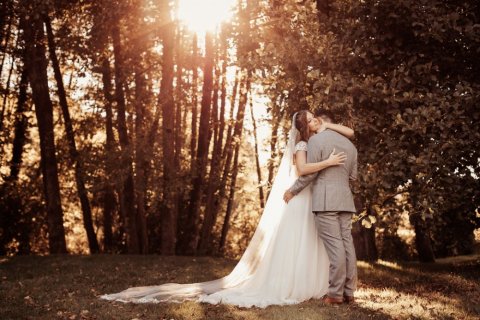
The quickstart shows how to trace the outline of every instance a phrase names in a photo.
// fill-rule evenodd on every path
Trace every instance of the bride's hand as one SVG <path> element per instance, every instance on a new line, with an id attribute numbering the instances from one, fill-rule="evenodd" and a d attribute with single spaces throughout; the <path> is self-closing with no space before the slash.
<path id="1" fill-rule="evenodd" d="M 333 166 L 340 165 L 344 164 L 347 157 L 346 156 L 344 152 L 340 152 L 336 154 L 335 155 L 335 150 L 334 148 L 328 159 L 326 160 L 329 161 L 330 166 Z"/>
<path id="2" fill-rule="evenodd" d="M 287 190 L 284 194 L 283 198 L 286 203 L 288 203 L 294 196 L 294 194 Z"/>

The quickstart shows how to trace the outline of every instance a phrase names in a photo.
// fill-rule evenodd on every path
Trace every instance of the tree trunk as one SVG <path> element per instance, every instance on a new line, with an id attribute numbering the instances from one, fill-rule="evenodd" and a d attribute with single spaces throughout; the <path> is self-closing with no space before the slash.
<path id="1" fill-rule="evenodd" d="M 226 212 L 223 223 L 221 233 L 221 237 L 219 243 L 219 253 L 222 254 L 224 253 L 225 249 L 226 240 L 230 225 L 230 221 L 234 202 L 234 196 L 236 184 L 236 180 L 238 172 L 238 158 L 239 148 L 235 148 L 234 153 L 234 161 L 232 169 L 232 173 L 231 182 L 229 188 L 230 190 L 227 202 L 227 207 Z"/>
<path id="2" fill-rule="evenodd" d="M 163 35 L 163 56 L 162 77 L 160 85 L 159 105 L 161 105 L 162 109 L 163 149 L 163 172 L 164 176 L 163 183 L 163 194 L 164 192 L 161 220 L 161 226 L 162 230 L 161 239 L 161 253 L 165 255 L 174 255 L 176 242 L 177 210 L 175 200 L 175 186 L 178 182 L 176 181 L 175 166 L 174 160 L 175 156 L 175 104 L 173 95 L 174 61 L 174 35 L 175 29 L 168 13 L 171 8 L 166 0 L 163 3 L 163 11 L 167 20 Z"/>
<path id="3" fill-rule="evenodd" d="M 184 139 L 184 131 L 186 128 L 186 119 L 187 109 L 182 114 L 182 109 L 184 108 L 185 96 L 183 92 L 184 88 L 182 77 L 183 70 L 182 39 L 182 33 L 181 24 L 177 22 L 176 31 L 177 29 L 176 42 L 176 84 L 175 88 L 176 92 L 175 97 L 175 133 L 174 131 L 175 139 L 175 146 L 174 165 L 175 179 L 177 182 L 173 185 L 175 186 L 173 199 L 174 203 L 174 209 L 175 221 L 173 221 L 175 228 L 174 228 L 175 245 L 176 243 L 178 229 L 177 225 L 180 213 L 182 209 L 183 200 L 185 195 L 183 186 L 178 182 L 180 177 L 182 176 L 182 160 L 183 162 L 182 152 L 184 145 L 183 141 Z"/>
<path id="4" fill-rule="evenodd" d="M 214 52 L 213 51 L 213 37 L 211 33 L 207 32 L 205 38 L 205 53 L 204 78 L 202 94 L 198 145 L 195 163 L 192 174 L 193 180 L 193 187 L 190 198 L 190 203 L 188 211 L 189 217 L 186 222 L 186 232 L 182 241 L 181 252 L 188 254 L 195 254 L 198 241 L 199 231 L 201 196 L 204 190 L 204 185 L 207 166 L 207 161 L 209 142 L 210 118 L 212 97 Z"/>
<path id="5" fill-rule="evenodd" d="M 221 157 L 221 147 L 218 143 L 219 127 L 218 112 L 218 101 L 219 79 L 220 77 L 218 68 L 215 68 L 215 82 L 213 92 L 212 117 L 211 118 L 213 130 L 213 148 L 212 158 L 210 164 L 210 174 L 206 190 L 206 203 L 203 221 L 199 240 L 197 249 L 199 254 L 206 254 L 210 244 L 212 230 L 215 222 L 216 216 L 213 209 L 213 199 L 218 187 L 219 181 L 219 168 Z M 209 132 L 212 132 L 211 128 Z"/>
<path id="6" fill-rule="evenodd" d="M 222 228 L 221 237 L 219 245 L 219 252 L 223 253 L 225 248 L 226 240 L 229 228 L 230 220 L 233 208 L 235 191 L 237 177 L 238 171 L 238 165 L 242 134 L 243 129 L 243 125 L 245 114 L 245 109 L 247 102 L 247 96 L 250 91 L 250 79 L 251 75 L 249 71 L 248 73 L 246 81 L 246 87 L 242 94 L 240 98 L 237 115 L 237 119 L 235 125 L 233 135 L 234 146 L 231 147 L 234 149 L 234 161 L 232 169 L 232 175 L 230 185 L 230 191 L 227 203 L 227 208 Z"/>
<path id="7" fill-rule="evenodd" d="M 378 251 L 376 246 L 375 237 L 375 223 L 369 228 L 363 227 L 361 220 L 352 225 L 352 235 L 357 259 L 370 262 L 378 260 Z M 365 207 L 368 211 L 368 215 L 374 216 L 375 213 L 370 204 L 365 202 L 367 201 L 363 196 L 357 195 L 354 198 L 355 206 L 357 210 L 357 216 L 362 212 Z"/>
<path id="8" fill-rule="evenodd" d="M 372 262 L 378 260 L 378 252 L 376 247 L 375 238 L 375 227 L 373 224 L 370 228 L 366 228 L 358 222 L 353 225 L 352 231 L 352 235 L 354 242 L 355 250 L 357 259 L 360 260 Z"/>
<path id="9" fill-rule="evenodd" d="M 193 39 L 193 46 L 192 59 L 193 63 L 192 78 L 192 113 L 191 136 L 190 148 L 191 156 L 191 167 L 192 165 L 191 171 L 195 170 L 194 169 L 196 148 L 197 142 L 197 106 L 198 102 L 197 98 L 198 82 L 198 49 L 197 36 L 198 35 L 194 34 Z"/>
<path id="10" fill-rule="evenodd" d="M 233 119 L 235 102 L 237 98 L 239 81 L 239 69 L 236 70 L 234 85 L 231 98 L 230 103 L 229 124 L 228 125 L 225 146 L 225 148 L 223 148 L 222 159 L 226 160 L 227 159 L 228 151 L 229 150 L 228 146 L 230 146 L 232 141 L 232 134 L 234 125 L 234 121 Z"/>
<path id="11" fill-rule="evenodd" d="M 112 26 L 112 36 L 115 61 L 114 60 L 115 76 L 115 98 L 117 105 L 117 122 L 120 144 L 122 148 L 122 155 L 121 166 L 124 170 L 122 175 L 123 179 L 123 189 L 121 193 L 121 204 L 120 208 L 124 211 L 127 239 L 127 249 L 129 253 L 140 253 L 140 239 L 137 230 L 137 220 L 135 206 L 135 192 L 133 175 L 132 158 L 130 143 L 128 135 L 126 117 L 126 104 L 123 90 L 124 80 L 124 70 L 121 43 L 120 38 L 119 21 L 115 20 Z"/>
<path id="12" fill-rule="evenodd" d="M 270 142 L 270 150 L 271 154 L 269 163 L 268 164 L 268 184 L 270 188 L 273 181 L 275 167 L 275 162 L 278 156 L 277 151 L 278 131 L 280 123 L 280 119 L 282 118 L 280 111 L 283 101 L 283 94 L 280 98 L 279 104 L 277 104 L 277 97 L 273 98 L 272 117 L 272 132 Z M 267 193 L 267 199 L 268 197 L 268 192 Z"/>
<path id="13" fill-rule="evenodd" d="M 17 181 L 22 161 L 23 152 L 26 138 L 26 131 L 28 123 L 28 120 L 25 114 L 26 110 L 27 92 L 28 81 L 26 68 L 24 67 L 22 71 L 19 86 L 19 90 L 17 103 L 17 107 L 15 115 L 14 134 L 13 146 L 12 151 L 12 157 L 10 163 L 10 171 L 9 180 L 13 181 Z"/>
<path id="14" fill-rule="evenodd" d="M 427 222 L 422 219 L 419 213 L 414 214 L 410 215 L 410 222 L 413 226 L 415 231 L 415 246 L 418 254 L 419 262 L 435 262 L 435 257 L 431 240 L 430 235 L 429 228 Z"/>
<path id="15" fill-rule="evenodd" d="M 144 26 L 143 17 L 143 6 L 141 0 L 134 3 L 135 12 L 133 21 L 134 25 L 134 33 L 138 36 L 132 41 L 135 48 L 133 59 L 134 61 L 133 66 L 135 77 L 135 164 L 136 207 L 137 211 L 137 224 L 141 250 L 141 253 L 148 254 L 148 239 L 146 215 L 147 174 L 148 166 L 147 153 L 148 146 L 146 138 L 146 108 L 148 104 L 148 99 L 146 87 L 147 83 L 144 72 L 145 68 L 142 53 L 146 51 L 144 37 L 139 36 L 142 32 Z"/>
<path id="16" fill-rule="evenodd" d="M 219 115 L 218 104 L 219 91 L 220 83 L 219 85 L 220 77 L 219 70 L 216 66 L 214 67 L 215 73 L 214 75 L 215 79 L 213 87 L 212 105 L 211 112 L 211 125 L 209 128 L 209 135 L 208 139 L 209 141 L 213 140 L 214 145 L 218 138 L 219 132 L 219 124 L 218 113 Z M 218 55 L 215 56 L 215 61 L 218 61 Z"/>
<path id="17" fill-rule="evenodd" d="M 219 148 L 218 152 L 221 156 L 223 152 L 223 145 L 225 126 L 225 117 L 226 99 L 227 91 L 226 93 L 227 83 L 227 68 L 228 50 L 228 46 L 226 36 L 224 36 L 223 41 L 223 47 L 222 68 L 221 75 L 222 73 L 221 90 L 220 104 L 219 125 L 219 133 L 218 138 L 216 142 Z"/>
<path id="18" fill-rule="evenodd" d="M 145 89 L 145 78 L 136 67 L 135 75 L 136 93 L 135 105 L 136 115 L 135 120 L 136 142 L 136 164 L 135 168 L 136 174 L 136 193 L 137 215 L 137 223 L 141 246 L 141 253 L 146 254 L 148 253 L 148 241 L 146 215 L 146 196 L 147 180 L 146 173 L 148 169 L 148 163 L 146 151 L 147 146 L 145 120 L 145 106 L 146 108 L 145 97 L 146 94 Z"/>
<path id="19" fill-rule="evenodd" d="M 41 155 L 41 164 L 44 187 L 45 198 L 47 207 L 47 214 L 49 245 L 50 253 L 67 253 L 65 234 L 65 230 L 63 224 L 63 213 L 61 205 L 60 190 L 54 139 L 53 108 L 49 93 L 48 85 L 47 64 L 45 42 L 45 37 L 42 21 L 36 16 L 31 16 L 28 24 L 22 17 L 21 26 L 25 40 L 26 52 L 26 58 L 25 65 L 28 71 L 28 76 L 32 91 L 33 100 L 35 105 L 35 110 L 39 131 Z M 24 8 L 26 12 L 37 12 L 36 8 Z"/>
<path id="20" fill-rule="evenodd" d="M 223 167 L 222 179 L 221 177 L 219 188 L 219 195 L 215 204 L 214 211 L 218 213 L 219 209 L 220 211 L 221 202 L 225 197 L 228 189 L 227 184 L 229 175 L 231 175 L 231 171 L 232 161 L 234 157 L 234 147 L 232 143 L 233 139 L 233 129 L 236 123 L 233 118 L 235 106 L 236 96 L 238 92 L 238 85 L 242 88 L 245 86 L 243 80 L 239 85 L 239 70 L 237 70 L 231 99 L 231 103 L 229 119 L 229 123 L 227 131 L 226 141 L 223 148 L 222 157 L 222 161 L 220 167 L 220 171 Z"/>
<path id="21" fill-rule="evenodd" d="M 216 138 L 214 144 L 210 169 L 210 175 L 207 192 L 207 196 L 204 219 L 198 248 L 199 254 L 207 254 L 212 252 L 213 246 L 213 239 L 212 234 L 218 213 L 220 199 L 217 194 L 220 186 L 222 151 L 223 138 L 225 129 L 225 118 L 226 96 L 226 82 L 227 50 L 226 43 L 224 43 L 223 60 L 221 75 L 221 84 L 220 109 L 218 117 L 218 126 Z"/>
<path id="22" fill-rule="evenodd" d="M 176 90 L 176 99 L 175 108 L 176 112 L 175 119 L 175 157 L 174 161 L 176 170 L 174 172 L 179 172 L 181 168 L 181 154 L 183 147 L 183 141 L 184 137 L 183 134 L 184 126 L 182 114 L 182 110 L 184 98 L 183 90 L 182 71 L 183 73 L 182 58 L 182 31 L 179 25 L 177 27 L 176 56 Z"/>
<path id="23" fill-rule="evenodd" d="M 255 151 L 255 155 L 258 183 L 260 204 L 262 209 L 264 208 L 265 202 L 262 183 L 262 177 L 259 159 L 259 150 L 258 146 L 257 129 L 256 123 L 253 110 L 253 104 L 252 97 L 250 94 L 250 103 L 249 103 L 253 128 L 253 133 L 255 144 L 254 143 Z"/>
<path id="24" fill-rule="evenodd" d="M 119 175 L 118 164 L 120 155 L 114 132 L 114 117 L 113 106 L 115 102 L 115 97 L 113 96 L 112 73 L 110 58 L 112 53 L 110 48 L 109 37 L 112 33 L 111 28 L 112 23 L 111 19 L 104 19 L 111 16 L 105 12 L 109 9 L 101 2 L 95 2 L 92 31 L 92 37 L 93 43 L 97 45 L 95 50 L 100 53 L 97 63 L 102 77 L 102 90 L 104 98 L 105 118 L 105 132 L 106 138 L 104 150 L 103 163 L 104 175 L 105 179 L 102 186 L 103 192 L 103 238 L 104 252 L 114 252 L 116 248 L 120 248 L 124 253 L 125 225 L 125 211 L 121 203 L 123 184 L 123 180 L 115 178 Z M 72 82 L 72 77 L 70 77 L 70 86 Z"/>
<path id="25" fill-rule="evenodd" d="M 235 102 L 238 91 L 238 87 L 240 84 L 241 90 L 245 84 L 243 81 L 239 84 L 238 76 L 238 71 L 237 73 L 232 94 L 231 101 L 231 105 L 229 119 L 229 124 L 227 129 L 227 133 L 225 145 L 223 149 L 222 158 L 222 162 L 223 172 L 221 181 L 220 186 L 220 194 L 219 198 L 223 199 L 225 196 L 227 188 L 227 183 L 228 177 L 231 172 L 231 166 L 234 154 L 234 149 L 232 141 L 234 137 L 233 130 L 238 120 L 234 120 L 233 118 Z M 240 108 L 240 100 L 239 104 L 238 111 Z M 238 113 L 237 116 L 238 119 Z"/>
<path id="26" fill-rule="evenodd" d="M 418 195 L 422 194 L 421 185 L 421 181 L 419 181 L 415 175 L 412 179 L 411 191 L 410 192 L 410 201 L 412 213 L 410 213 L 409 219 L 411 224 L 414 228 L 415 234 L 415 246 L 418 254 L 419 262 L 435 262 L 435 256 L 433 250 L 432 242 L 430 236 L 430 232 L 429 223 L 426 217 L 424 216 L 422 211 L 425 210 L 422 205 Z"/>
<path id="27" fill-rule="evenodd" d="M 199 65 L 198 50 L 197 35 L 193 34 L 192 54 L 190 58 L 192 62 L 192 74 L 190 86 L 189 86 L 191 98 L 189 105 L 191 105 L 191 109 L 187 111 L 191 113 L 190 158 L 190 172 L 194 172 L 197 138 L 198 106 L 197 90 L 198 92 L 198 63 Z M 177 251 L 181 253 L 183 245 L 181 245 L 186 232 L 186 222 L 189 218 L 190 214 L 186 209 L 188 205 L 185 200 L 178 206 L 177 233 Z M 186 116 L 187 110 L 185 110 L 184 117 L 186 122 Z"/>
<path id="28" fill-rule="evenodd" d="M 116 208 L 115 185 L 113 181 L 115 174 L 112 158 L 114 158 L 117 152 L 115 145 L 116 145 L 113 128 L 113 115 L 112 106 L 114 99 L 112 95 L 111 70 L 109 61 L 106 55 L 102 57 L 101 66 L 103 89 L 105 99 L 106 125 L 105 129 L 106 133 L 106 143 L 105 147 L 106 153 L 104 165 L 105 175 L 106 179 L 104 189 L 104 208 L 103 217 L 104 239 L 104 251 L 108 252 L 112 251 L 114 243 L 113 240 L 113 214 Z M 123 220 L 120 216 L 119 238 L 123 238 Z"/>
<path id="29" fill-rule="evenodd" d="M 58 59 L 56 53 L 56 46 L 50 20 L 48 16 L 45 16 L 45 22 L 48 40 L 49 54 L 52 64 L 57 85 L 59 100 L 62 111 L 71 160 L 74 164 L 75 176 L 76 183 L 81 205 L 83 217 L 84 227 L 86 231 L 90 252 L 92 254 L 99 252 L 99 246 L 93 226 L 92 214 L 90 205 L 84 180 L 84 173 L 83 162 L 78 152 L 75 141 L 72 122 L 70 115 L 66 94 Z"/>

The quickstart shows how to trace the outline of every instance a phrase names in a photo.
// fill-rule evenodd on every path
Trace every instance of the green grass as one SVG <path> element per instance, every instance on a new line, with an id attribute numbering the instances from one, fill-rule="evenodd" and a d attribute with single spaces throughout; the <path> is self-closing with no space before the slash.
<path id="1" fill-rule="evenodd" d="M 93 256 L 22 256 L 10 258 L 0 258 L 0 319 L 240 319 L 244 320 L 263 319 L 472 319 L 480 318 L 480 255 L 459 257 L 440 260 L 435 264 L 421 264 L 417 263 L 397 264 L 381 261 L 375 264 L 359 263 L 359 287 L 356 305 L 327 306 L 315 299 L 296 305 L 246 309 L 223 305 L 213 305 L 190 302 L 179 304 L 125 304 L 97 299 L 100 294 L 117 292 L 132 286 L 152 285 L 170 282 L 192 282 L 210 280 L 228 274 L 236 262 L 228 259 L 204 257 L 177 257 L 114 255 L 97 255 Z"/>

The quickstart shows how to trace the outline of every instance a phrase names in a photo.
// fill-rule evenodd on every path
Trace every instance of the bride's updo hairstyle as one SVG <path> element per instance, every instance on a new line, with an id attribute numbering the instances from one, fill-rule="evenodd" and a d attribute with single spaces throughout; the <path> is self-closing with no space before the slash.
<path id="1" fill-rule="evenodd" d="M 309 112 L 308 110 L 302 110 L 298 112 L 297 113 L 295 117 L 295 125 L 296 129 L 300 132 L 300 140 L 303 141 L 307 142 L 311 135 L 311 133 L 308 125 L 307 116 Z"/>

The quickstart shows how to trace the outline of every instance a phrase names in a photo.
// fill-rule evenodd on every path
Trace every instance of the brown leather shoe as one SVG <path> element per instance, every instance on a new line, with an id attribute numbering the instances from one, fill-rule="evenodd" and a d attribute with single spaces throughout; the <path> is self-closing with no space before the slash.
<path id="1" fill-rule="evenodd" d="M 343 299 L 339 298 L 336 298 L 330 297 L 327 295 L 322 298 L 322 300 L 325 304 L 334 305 L 338 305 L 343 303 Z"/>
<path id="2" fill-rule="evenodd" d="M 345 295 L 343 300 L 345 300 L 343 301 L 348 304 L 352 304 L 356 301 L 355 300 L 354 296 L 347 296 Z"/>

